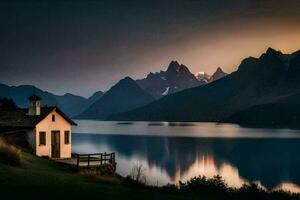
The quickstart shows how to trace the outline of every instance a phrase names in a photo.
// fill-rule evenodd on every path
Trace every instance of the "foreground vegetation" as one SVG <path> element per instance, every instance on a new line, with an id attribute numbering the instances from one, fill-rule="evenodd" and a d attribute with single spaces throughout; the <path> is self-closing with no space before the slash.
<path id="1" fill-rule="evenodd" d="M 0 156 L 0 184 L 1 199 L 86 199 L 90 198 L 97 199 L 286 199 L 300 199 L 300 196 L 282 192 L 276 192 L 268 193 L 254 184 L 244 186 L 240 189 L 229 188 L 219 175 L 210 179 L 203 177 L 197 177 L 185 183 L 180 183 L 179 186 L 169 185 L 162 187 L 151 187 L 139 182 L 139 180 L 135 175 L 134 179 L 130 178 L 124 178 L 117 175 L 107 175 L 94 171 L 79 171 L 75 168 L 57 163 L 48 159 L 35 157 L 28 152 L 19 150 L 11 146 L 7 146 L 10 150 L 5 152 L 14 157 L 8 159 L 8 156 Z M 1 145 L 0 147 L 0 155 L 1 155 Z M 2 152 L 4 148 L 2 144 Z"/>
<path id="2" fill-rule="evenodd" d="M 0 161 L 5 164 L 14 165 L 16 166 L 21 165 L 21 150 L 12 145 L 7 144 L 4 139 L 0 138 Z"/>

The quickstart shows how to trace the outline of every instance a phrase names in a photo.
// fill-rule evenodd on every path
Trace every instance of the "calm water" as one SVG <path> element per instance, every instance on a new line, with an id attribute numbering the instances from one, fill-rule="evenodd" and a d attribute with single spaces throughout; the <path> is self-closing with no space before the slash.
<path id="1" fill-rule="evenodd" d="M 142 164 L 146 171 L 147 180 L 148 184 L 157 185 L 161 185 L 169 183 L 178 183 L 179 180 L 184 181 L 198 175 L 205 175 L 209 177 L 218 174 L 222 176 L 230 186 L 238 187 L 250 181 L 255 181 L 268 189 L 282 188 L 290 191 L 300 192 L 300 158 L 299 154 L 300 146 L 300 130 L 282 129 L 266 129 L 244 128 L 237 125 L 208 123 L 162 123 L 142 122 L 126 123 L 78 120 L 79 126 L 74 128 L 73 141 L 73 152 L 84 153 L 105 152 L 116 152 L 117 166 L 117 172 L 124 176 L 129 174 L 134 165 L 138 164 Z"/>

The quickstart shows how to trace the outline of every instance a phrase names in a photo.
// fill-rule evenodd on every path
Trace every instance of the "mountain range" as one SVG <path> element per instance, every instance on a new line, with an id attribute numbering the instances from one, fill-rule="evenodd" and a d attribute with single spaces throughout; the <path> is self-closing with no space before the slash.
<path id="1" fill-rule="evenodd" d="M 186 66 L 180 64 L 176 61 L 172 61 L 169 65 L 166 71 L 162 71 L 148 74 L 146 78 L 135 81 L 128 76 L 120 81 L 104 94 L 102 98 L 95 102 L 82 113 L 75 117 L 77 118 L 84 119 L 99 119 L 103 120 L 111 115 L 132 110 L 150 103 L 162 97 L 190 88 L 199 86 L 207 83 L 207 82 L 199 80 L 189 70 Z M 213 75 L 211 80 L 220 78 L 221 72 L 225 74 L 220 68 Z"/>
<path id="2" fill-rule="evenodd" d="M 300 51 L 290 54 L 285 54 L 270 48 L 258 58 L 250 57 L 243 60 L 238 68 L 238 70 L 220 79 L 204 85 L 184 90 L 167 96 L 140 108 L 127 112 L 110 116 L 108 120 L 143 120 L 184 121 L 208 121 L 247 122 L 250 118 L 254 124 L 262 118 L 264 122 L 273 123 L 280 122 L 280 116 L 285 109 L 291 110 L 295 110 L 295 112 L 284 111 L 285 116 L 284 119 L 289 119 L 293 122 L 300 121 L 300 112 L 296 112 L 300 105 L 300 72 Z M 274 103 L 276 106 L 273 110 Z"/>
<path id="3" fill-rule="evenodd" d="M 243 60 L 235 72 L 227 74 L 220 68 L 211 76 L 203 72 L 196 75 L 192 74 L 186 66 L 175 61 L 171 62 L 165 71 L 148 74 L 146 78 L 135 81 L 129 77 L 122 79 L 104 94 L 100 91 L 87 98 L 71 94 L 57 95 L 51 93 L 29 85 L 11 86 L 0 84 L 0 98 L 6 97 L 14 100 L 19 107 L 28 107 L 27 98 L 33 94 L 41 96 L 43 105 L 55 105 L 60 107 L 65 113 L 74 118 L 109 120 L 121 120 L 174 121 L 198 121 L 231 122 L 245 124 L 296 124 L 300 122 L 300 51 L 289 54 L 285 54 L 270 48 L 258 58 L 250 57 Z"/>
<path id="4" fill-rule="evenodd" d="M 154 97 L 146 91 L 139 87 L 135 81 L 129 77 L 125 77 L 125 78 L 121 80 L 105 93 L 102 98 L 101 98 L 95 102 L 88 108 L 82 113 L 75 118 L 84 119 L 105 119 L 109 116 L 116 113 L 125 112 L 135 108 L 140 107 L 154 101 Z"/>
<path id="5" fill-rule="evenodd" d="M 176 61 L 172 61 L 169 65 L 166 71 L 162 71 L 154 73 L 149 73 L 146 78 L 137 80 L 136 81 L 139 86 L 153 95 L 157 99 L 170 94 L 184 90 L 189 88 L 196 87 L 207 83 L 202 80 L 198 80 L 189 70 L 185 65 L 180 64 Z"/>
<path id="6" fill-rule="evenodd" d="M 21 108 L 28 107 L 28 97 L 34 94 L 39 95 L 42 99 L 42 105 L 55 106 L 59 107 L 69 116 L 73 117 L 81 113 L 97 100 L 103 96 L 103 92 L 99 91 L 94 94 L 89 98 L 86 98 L 68 93 L 64 95 L 56 95 L 46 91 L 44 91 L 34 86 L 30 85 L 13 86 L 9 86 L 4 84 L 0 84 L 0 98 L 4 98 L 4 97 L 13 99 L 16 104 Z"/>
<path id="7" fill-rule="evenodd" d="M 199 80 L 192 74 L 186 66 L 180 64 L 176 61 L 171 61 L 167 70 L 156 73 L 150 73 L 146 78 L 135 81 L 128 77 L 122 80 L 104 94 L 103 92 L 99 91 L 94 93 L 91 97 L 87 98 L 68 93 L 61 95 L 57 95 L 40 89 L 31 85 L 9 86 L 4 84 L 0 84 L 0 98 L 4 98 L 4 97 L 13 99 L 19 107 L 27 107 L 28 103 L 27 98 L 32 95 L 35 94 L 42 98 L 42 105 L 57 106 L 61 108 L 65 113 L 71 117 L 90 119 L 103 119 L 111 114 L 115 114 L 118 112 L 124 112 L 147 104 L 155 100 L 153 97 L 160 98 L 166 95 L 189 88 L 198 86 L 206 83 L 205 81 Z"/>

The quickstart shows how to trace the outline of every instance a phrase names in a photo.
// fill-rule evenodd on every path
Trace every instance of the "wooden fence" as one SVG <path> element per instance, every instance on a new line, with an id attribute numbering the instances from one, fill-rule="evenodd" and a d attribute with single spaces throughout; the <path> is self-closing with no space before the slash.
<path id="1" fill-rule="evenodd" d="M 104 152 L 106 153 L 102 153 L 84 154 L 73 154 L 73 155 L 77 160 L 77 167 L 84 166 L 90 167 L 93 166 L 99 166 L 105 164 L 115 164 L 115 153 L 108 153 Z"/>

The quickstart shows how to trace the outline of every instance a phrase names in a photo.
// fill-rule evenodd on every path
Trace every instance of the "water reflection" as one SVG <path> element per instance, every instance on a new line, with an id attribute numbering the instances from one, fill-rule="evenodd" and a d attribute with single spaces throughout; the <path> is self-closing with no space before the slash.
<path id="1" fill-rule="evenodd" d="M 104 151 L 115 151 L 117 156 L 118 167 L 117 171 L 122 175 L 128 175 L 133 165 L 138 162 L 142 164 L 146 167 L 148 180 L 150 184 L 165 184 L 169 182 L 175 183 L 181 180 L 185 181 L 192 177 L 202 174 L 210 177 L 214 175 L 219 174 L 224 177 L 229 185 L 237 187 L 248 181 L 260 181 L 266 188 L 271 189 L 280 187 L 284 189 L 291 188 L 295 191 L 299 190 L 300 180 L 300 158 L 298 155 L 300 144 L 300 139 L 279 139 L 231 138 L 191 138 L 140 136 L 117 135 L 78 134 L 74 134 L 73 141 L 73 151 L 86 153 Z"/>
<path id="2" fill-rule="evenodd" d="M 201 157 L 203 158 L 197 158 L 195 162 L 191 165 L 187 171 L 183 172 L 179 169 L 174 178 L 174 181 L 177 182 L 180 180 L 182 181 L 186 181 L 190 179 L 192 177 L 198 176 L 199 174 L 204 175 L 208 177 L 212 177 L 215 175 L 220 175 L 225 179 L 229 186 L 234 187 L 239 187 L 245 183 L 247 182 L 247 181 L 240 177 L 238 169 L 225 162 L 223 163 L 219 166 L 216 165 L 216 161 L 214 160 L 213 156 L 209 155 L 205 156 Z"/>
<path id="3" fill-rule="evenodd" d="M 298 185 L 291 183 L 283 183 L 279 184 L 276 188 L 275 186 L 274 190 L 282 190 L 289 191 L 295 193 L 300 193 L 300 187 Z"/>

